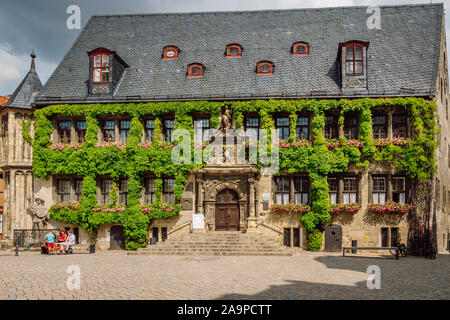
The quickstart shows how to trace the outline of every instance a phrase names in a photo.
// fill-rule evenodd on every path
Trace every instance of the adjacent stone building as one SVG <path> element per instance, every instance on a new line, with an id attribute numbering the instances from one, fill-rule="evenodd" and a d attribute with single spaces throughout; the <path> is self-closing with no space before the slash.
<path id="1" fill-rule="evenodd" d="M 330 203 L 358 204 L 359 208 L 356 214 L 336 214 L 322 227 L 326 239 L 321 249 L 335 250 L 354 241 L 363 246 L 388 246 L 427 234 L 439 251 L 446 250 L 450 228 L 449 216 L 450 196 L 450 150 L 448 118 L 448 73 L 443 4 L 380 7 L 380 28 L 369 25 L 367 7 L 354 7 L 237 12 L 93 16 L 43 88 L 34 69 L 34 55 L 30 71 L 6 105 L 1 108 L 1 167 L 5 176 L 5 201 L 3 222 L 4 246 L 11 243 L 14 229 L 32 229 L 32 217 L 26 213 L 27 198 L 42 198 L 46 206 L 69 201 L 82 201 L 84 176 L 56 174 L 45 179 L 33 178 L 31 145 L 22 138 L 22 129 L 27 128 L 34 136 L 34 124 L 23 126 L 33 118 L 33 111 L 57 105 L 77 106 L 119 104 L 123 107 L 151 102 L 179 102 L 188 105 L 202 101 L 223 103 L 219 115 L 201 108 L 190 114 L 194 127 L 202 132 L 201 142 L 210 142 L 205 129 L 235 129 L 240 122 L 247 135 L 258 139 L 257 130 L 270 127 L 266 120 L 270 118 L 280 140 L 314 143 L 314 112 L 285 108 L 267 115 L 249 110 L 234 110 L 232 101 L 268 101 L 272 103 L 315 99 L 332 104 L 334 100 L 348 99 L 413 97 L 435 102 L 437 106 L 436 119 L 441 132 L 437 137 L 437 170 L 430 181 L 417 183 L 389 162 L 371 160 L 369 167 L 350 164 L 347 171 L 329 174 L 327 178 Z M 149 237 L 165 240 L 177 234 L 191 231 L 192 214 L 204 214 L 206 232 L 225 230 L 260 233 L 272 241 L 292 247 L 305 248 L 307 242 L 305 230 L 298 215 L 274 213 L 274 205 L 299 204 L 312 205 L 314 182 L 308 174 L 286 168 L 274 175 L 262 174 L 261 167 L 248 162 L 238 163 L 232 161 L 224 164 L 210 164 L 190 171 L 180 200 L 175 198 L 176 176 L 155 175 L 151 172 L 141 173 L 142 182 L 141 204 L 153 203 L 160 180 L 161 201 L 180 205 L 181 211 L 177 216 L 166 220 L 154 219 L 148 229 Z M 411 115 L 401 106 L 385 105 L 370 111 L 373 139 L 390 144 L 400 144 L 414 138 L 418 128 L 413 127 Z M 342 136 L 348 141 L 359 141 L 364 134 L 363 114 L 349 111 L 341 122 L 341 109 L 329 108 L 324 113 L 323 135 L 332 145 Z M 52 115 L 51 144 L 55 146 L 84 145 L 90 124 L 86 117 L 61 114 Z M 126 143 L 136 116 L 121 112 L 98 116 L 97 143 Z M 159 110 L 156 116 L 152 113 L 138 117 L 142 125 L 141 144 L 152 142 L 156 137 L 171 144 L 179 115 Z M 112 187 L 117 183 L 119 204 L 127 205 L 128 177 L 96 176 L 98 203 L 109 204 Z M 106 223 L 98 228 L 98 246 L 103 249 L 122 247 L 123 231 L 120 223 Z M 383 204 L 388 201 L 415 204 L 408 214 L 375 215 L 368 210 L 370 203 Z M 79 226 L 50 219 L 50 227 L 77 229 L 81 243 L 89 243 L 89 236 Z"/>

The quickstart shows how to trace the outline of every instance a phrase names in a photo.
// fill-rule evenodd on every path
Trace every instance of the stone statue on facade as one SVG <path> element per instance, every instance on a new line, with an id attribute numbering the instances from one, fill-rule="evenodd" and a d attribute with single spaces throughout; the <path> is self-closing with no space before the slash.
<path id="1" fill-rule="evenodd" d="M 45 206 L 45 202 L 43 199 L 39 198 L 34 199 L 35 204 L 33 204 L 32 199 L 28 198 L 28 202 L 27 213 L 31 215 L 33 220 L 33 229 L 40 229 L 41 223 L 44 230 L 47 225 L 48 221 L 48 214 L 47 210 Z"/>
<path id="2" fill-rule="evenodd" d="M 231 129 L 232 127 L 232 111 L 230 106 L 228 105 L 226 105 L 224 109 L 220 118 L 220 124 L 219 129 L 223 129 L 221 130 L 227 129 Z"/>

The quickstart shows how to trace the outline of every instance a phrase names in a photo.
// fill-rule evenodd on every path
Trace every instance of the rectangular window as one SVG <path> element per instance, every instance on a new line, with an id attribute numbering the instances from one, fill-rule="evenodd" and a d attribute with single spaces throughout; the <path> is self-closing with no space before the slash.
<path id="1" fill-rule="evenodd" d="M 252 141 L 258 141 L 259 139 L 259 118 L 253 117 L 248 117 L 250 118 L 246 118 L 245 122 L 246 140 L 247 142 Z"/>
<path id="2" fill-rule="evenodd" d="M 158 231 L 160 230 L 156 227 L 153 227 L 152 230 L 152 238 L 154 238 L 157 243 L 159 239 L 158 233 L 159 233 Z"/>
<path id="3" fill-rule="evenodd" d="M 176 204 L 174 192 L 175 179 L 170 178 L 168 179 L 163 179 L 163 199 L 164 203 L 172 204 Z"/>
<path id="4" fill-rule="evenodd" d="M 309 179 L 305 177 L 298 177 L 294 178 L 294 188 L 295 204 L 308 204 L 309 202 Z"/>
<path id="5" fill-rule="evenodd" d="M 326 139 L 338 139 L 338 116 L 326 116 L 325 119 L 325 133 L 324 135 Z"/>
<path id="6" fill-rule="evenodd" d="M 300 229 L 298 228 L 293 228 L 293 246 L 296 247 L 300 247 Z"/>
<path id="7" fill-rule="evenodd" d="M 384 177 L 373 177 L 373 187 L 372 189 L 373 203 L 380 204 L 384 204 L 386 201 L 386 178 Z"/>
<path id="8" fill-rule="evenodd" d="M 149 142 L 153 141 L 154 137 L 154 120 L 146 120 L 145 123 L 146 137 L 146 141 Z"/>
<path id="9" fill-rule="evenodd" d="M 344 204 L 356 203 L 357 201 L 357 179 L 352 177 L 353 178 L 344 178 L 343 180 L 344 184 L 343 193 L 343 198 Z"/>
<path id="10" fill-rule="evenodd" d="M 106 142 L 114 142 L 115 140 L 115 121 L 113 120 L 106 120 L 108 121 L 104 121 L 103 128 L 103 140 Z"/>
<path id="11" fill-rule="evenodd" d="M 289 247 L 291 247 L 291 228 L 284 228 L 284 235 L 283 240 L 284 246 Z"/>
<path id="12" fill-rule="evenodd" d="M 208 119 L 195 119 L 194 122 L 195 137 L 195 141 L 200 142 L 209 142 L 209 136 L 210 120 Z"/>
<path id="13" fill-rule="evenodd" d="M 406 200 L 406 188 L 405 177 L 393 177 L 392 180 L 392 199 L 393 201 L 398 203 L 405 204 Z"/>
<path id="14" fill-rule="evenodd" d="M 121 120 L 119 123 L 119 127 L 121 142 L 126 143 L 129 135 L 130 130 L 131 122 L 130 120 Z"/>
<path id="15" fill-rule="evenodd" d="M 60 143 L 70 143 L 71 141 L 70 133 L 71 131 L 71 121 L 60 121 L 58 124 L 58 130 Z"/>
<path id="16" fill-rule="evenodd" d="M 383 139 L 387 137 L 387 119 L 386 115 L 378 114 L 376 114 L 372 116 L 372 122 L 373 138 L 376 139 Z"/>
<path id="17" fill-rule="evenodd" d="M 391 246 L 397 246 L 397 244 L 399 240 L 398 228 L 391 228 Z"/>
<path id="18" fill-rule="evenodd" d="M 57 179 L 57 189 L 58 201 L 61 202 L 65 202 L 70 201 L 70 179 L 65 179 L 59 178 L 61 179 Z"/>
<path id="19" fill-rule="evenodd" d="M 283 117 L 279 118 L 276 118 L 275 126 L 280 140 L 287 140 L 289 137 L 289 118 L 287 117 Z"/>
<path id="20" fill-rule="evenodd" d="M 167 228 L 166 227 L 162 227 L 161 230 L 161 237 L 162 241 L 166 241 L 168 236 Z"/>
<path id="21" fill-rule="evenodd" d="M 7 136 L 8 126 L 8 114 L 5 114 L 2 118 L 2 131 L 1 135 L 2 137 L 6 137 Z"/>
<path id="22" fill-rule="evenodd" d="M 330 178 L 326 181 L 328 181 L 329 187 L 329 192 L 330 202 L 331 204 L 335 204 L 339 201 L 337 201 L 338 191 L 338 183 L 336 178 Z"/>
<path id="23" fill-rule="evenodd" d="M 145 192 L 144 197 L 144 203 L 147 204 L 151 204 L 155 202 L 155 179 L 145 179 L 144 182 L 144 188 Z"/>
<path id="24" fill-rule="evenodd" d="M 94 56 L 93 81 L 94 82 L 108 82 L 110 73 L 109 66 L 109 55 L 103 54 L 99 54 Z"/>
<path id="25" fill-rule="evenodd" d="M 128 187 L 127 189 L 128 180 L 126 179 L 120 179 L 119 182 L 119 199 L 118 199 L 120 204 L 122 204 L 127 205 L 128 197 Z"/>
<path id="26" fill-rule="evenodd" d="M 104 204 L 111 204 L 110 197 L 110 193 L 112 189 L 113 181 L 114 180 L 108 179 L 103 179 L 101 182 L 101 203 Z"/>
<path id="27" fill-rule="evenodd" d="M 82 179 L 75 179 L 74 182 L 74 188 L 75 200 L 77 201 L 81 201 L 82 193 Z"/>
<path id="28" fill-rule="evenodd" d="M 358 116 L 356 115 L 347 115 L 344 119 L 344 135 L 347 139 L 352 140 L 358 139 Z"/>
<path id="29" fill-rule="evenodd" d="M 381 246 L 384 247 L 388 247 L 388 238 L 389 228 L 381 228 Z"/>
<path id="30" fill-rule="evenodd" d="M 309 117 L 305 116 L 299 116 L 297 117 L 296 128 L 296 139 L 303 140 L 309 140 Z"/>
<path id="31" fill-rule="evenodd" d="M 276 204 L 285 204 L 289 203 L 290 199 L 290 179 L 287 177 L 278 177 L 276 178 L 275 179 L 275 200 Z"/>
<path id="32" fill-rule="evenodd" d="M 396 114 L 394 113 L 392 117 L 393 135 L 393 137 L 407 137 L 407 118 L 405 114 Z"/>
<path id="33" fill-rule="evenodd" d="M 79 143 L 84 143 L 85 139 L 86 129 L 86 121 L 82 120 L 83 121 L 76 121 L 76 125 L 77 141 Z"/>
<path id="34" fill-rule="evenodd" d="M 166 142 L 174 142 L 173 139 L 173 130 L 175 126 L 175 120 L 164 120 L 163 126 L 164 132 L 164 137 Z"/>

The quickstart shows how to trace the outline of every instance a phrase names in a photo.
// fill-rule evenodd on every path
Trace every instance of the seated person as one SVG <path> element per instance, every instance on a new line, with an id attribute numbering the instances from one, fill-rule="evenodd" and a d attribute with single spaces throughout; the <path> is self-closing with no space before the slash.
<path id="1" fill-rule="evenodd" d="M 67 239 L 67 237 L 64 231 L 62 229 L 59 234 L 59 235 L 57 243 L 57 250 L 58 254 L 62 254 L 63 252 L 65 243 Z"/>
<path id="2" fill-rule="evenodd" d="M 71 249 L 71 246 L 75 245 L 75 234 L 74 236 L 70 230 L 68 231 L 67 232 L 67 239 L 64 245 L 64 251 L 65 255 L 67 253 L 73 253 Z M 70 252 L 69 251 L 70 249 Z"/>

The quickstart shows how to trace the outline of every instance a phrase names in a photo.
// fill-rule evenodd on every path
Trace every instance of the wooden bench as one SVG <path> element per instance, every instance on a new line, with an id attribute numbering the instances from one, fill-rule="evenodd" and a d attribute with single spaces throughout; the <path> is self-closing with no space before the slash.
<path id="1" fill-rule="evenodd" d="M 343 256 L 345 256 L 345 250 L 389 250 L 390 253 L 395 256 L 396 259 L 399 259 L 399 251 L 398 247 L 343 247 Z M 392 253 L 392 250 L 395 250 L 395 254 Z"/>

